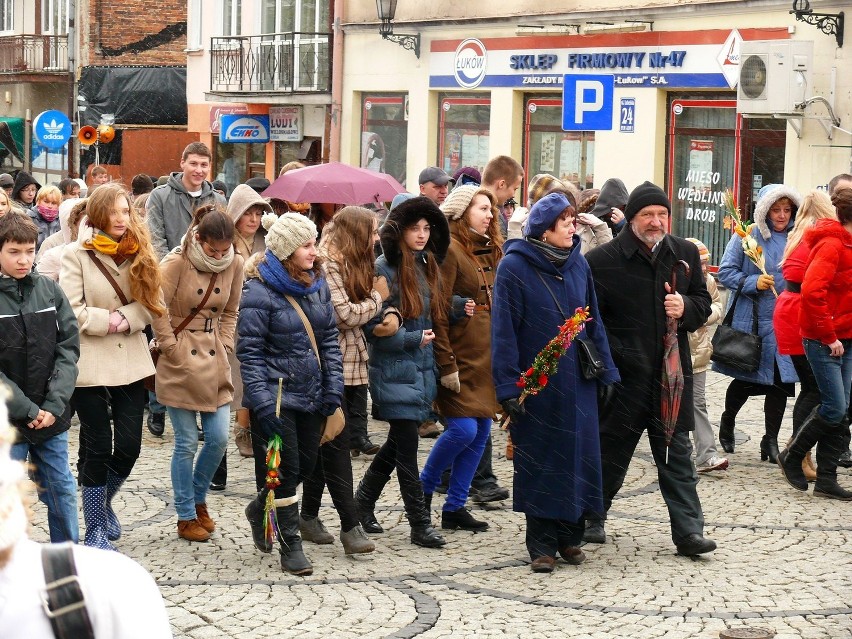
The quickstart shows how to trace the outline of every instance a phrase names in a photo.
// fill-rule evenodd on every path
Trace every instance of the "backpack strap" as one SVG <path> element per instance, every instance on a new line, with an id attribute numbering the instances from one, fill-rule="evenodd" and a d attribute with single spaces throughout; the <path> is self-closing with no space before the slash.
<path id="1" fill-rule="evenodd" d="M 45 544 L 41 546 L 42 563 L 45 580 L 45 587 L 41 594 L 44 611 L 50 622 L 54 634 L 57 639 L 94 639 L 94 634 L 85 599 L 77 573 L 73 553 L 74 544 L 67 542 L 60 544 Z"/>

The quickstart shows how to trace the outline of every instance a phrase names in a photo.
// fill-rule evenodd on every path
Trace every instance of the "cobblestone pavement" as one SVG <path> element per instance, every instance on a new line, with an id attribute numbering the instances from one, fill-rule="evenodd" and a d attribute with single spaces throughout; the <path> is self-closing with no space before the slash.
<path id="1" fill-rule="evenodd" d="M 717 552 L 696 560 L 676 556 L 648 448 L 644 437 L 607 524 L 608 544 L 586 547 L 587 562 L 577 568 L 560 562 L 551 575 L 532 574 L 524 548 L 522 516 L 511 511 L 511 501 L 474 513 L 492 525 L 487 533 L 447 532 L 447 547 L 436 551 L 411 545 L 396 483 L 390 482 L 376 512 L 387 532 L 375 537 L 377 552 L 348 559 L 338 539 L 330 546 L 304 545 L 315 569 L 312 577 L 299 578 L 281 573 L 277 553 L 265 556 L 254 549 L 242 510 L 253 492 L 251 463 L 229 446 L 229 488 L 209 495 L 208 504 L 218 526 L 210 542 L 193 544 L 177 538 L 168 467 L 173 439 L 169 428 L 161 440 L 145 431 L 142 456 L 115 506 L 126 529 L 117 547 L 146 566 L 161 587 L 176 637 L 203 638 L 306 637 L 569 637 L 715 638 L 727 627 L 771 628 L 779 639 L 852 637 L 852 504 L 815 498 L 786 486 L 777 467 L 759 461 L 758 443 L 762 432 L 762 398 L 752 398 L 737 423 L 737 446 L 729 471 L 701 477 L 699 489 L 706 520 L 706 534 L 720 543 Z M 717 422 L 728 379 L 710 372 L 707 385 L 711 416 Z M 340 525 L 326 493 L 320 516 L 336 537 Z M 512 466 L 500 452 L 494 466 L 502 484 L 511 487 Z M 45 512 L 37 505 L 34 537 L 46 541 Z M 369 428 L 376 441 L 383 440 L 386 424 L 374 421 Z M 356 481 L 364 474 L 368 458 L 353 459 Z M 504 449 L 505 434 L 494 428 L 495 453 Z M 840 469 L 840 482 L 852 488 L 852 472 Z M 789 434 L 791 400 L 781 437 Z M 421 440 L 421 464 L 432 442 Z M 444 501 L 437 494 L 433 506 L 438 511 Z"/>

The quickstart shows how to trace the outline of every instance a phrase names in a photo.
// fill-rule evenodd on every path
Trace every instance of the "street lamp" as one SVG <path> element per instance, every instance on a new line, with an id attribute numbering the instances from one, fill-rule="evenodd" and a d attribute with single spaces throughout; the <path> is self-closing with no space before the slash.
<path id="1" fill-rule="evenodd" d="M 809 0 L 794 0 L 792 9 L 789 13 L 794 15 L 796 20 L 804 22 L 815 26 L 824 33 L 828 35 L 835 35 L 837 45 L 842 48 L 844 36 L 844 11 L 837 14 L 814 13 L 811 8 Z"/>
<path id="2" fill-rule="evenodd" d="M 381 38 L 397 43 L 405 49 L 413 51 L 418 59 L 420 55 L 420 34 L 393 34 L 393 22 L 396 10 L 397 0 L 376 0 L 378 17 L 381 21 L 380 32 Z"/>

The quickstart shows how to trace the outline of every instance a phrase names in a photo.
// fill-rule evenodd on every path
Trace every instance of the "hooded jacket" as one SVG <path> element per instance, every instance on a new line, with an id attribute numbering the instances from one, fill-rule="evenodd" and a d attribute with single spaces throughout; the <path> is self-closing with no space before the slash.
<path id="1" fill-rule="evenodd" d="M 610 178 L 605 182 L 601 188 L 596 201 L 590 212 L 599 218 L 609 214 L 612 208 L 616 208 L 623 210 L 629 198 L 629 194 L 622 180 L 615 178 Z"/>
<path id="2" fill-rule="evenodd" d="M 20 207 L 26 210 L 33 208 L 35 200 L 30 205 L 23 203 L 20 199 L 20 191 L 24 188 L 32 184 L 36 186 L 37 191 L 41 189 L 41 185 L 28 173 L 20 170 L 16 176 L 14 185 L 12 190 L 11 199 L 15 201 Z"/>
<path id="3" fill-rule="evenodd" d="M 837 220 L 823 219 L 805 233 L 804 241 L 812 247 L 802 287 L 799 321 L 802 336 L 828 345 L 839 339 L 852 339 L 852 236 Z"/>
<path id="4" fill-rule="evenodd" d="M 151 192 L 146 205 L 146 221 L 150 230 L 153 247 L 161 259 L 171 250 L 179 245 L 191 221 L 194 210 L 200 206 L 212 201 L 225 208 L 226 204 L 225 198 L 213 189 L 211 183 L 206 180 L 202 183 L 201 195 L 197 197 L 191 196 L 182 182 L 183 172 L 173 172 L 165 185 L 156 188 Z"/>
<path id="5" fill-rule="evenodd" d="M 228 202 L 227 213 L 236 226 L 238 221 L 251 207 L 256 205 L 262 207 L 265 212 L 273 212 L 271 205 L 251 187 L 246 184 L 240 184 L 233 191 Z M 241 238 L 236 236 L 240 232 L 235 229 L 235 240 L 234 244 L 236 252 L 246 260 L 255 253 L 262 253 L 265 249 L 265 242 L 266 230 L 260 224 L 251 241 L 251 246 Z"/>

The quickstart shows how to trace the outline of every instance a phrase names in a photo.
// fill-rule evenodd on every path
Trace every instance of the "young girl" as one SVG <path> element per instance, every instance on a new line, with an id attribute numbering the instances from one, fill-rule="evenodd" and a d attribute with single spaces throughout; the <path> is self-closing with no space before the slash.
<path id="1" fill-rule="evenodd" d="M 233 246 L 234 225 L 229 216 L 212 205 L 205 205 L 196 210 L 181 247 L 173 249 L 161 262 L 163 301 L 168 311 L 151 323 L 161 355 L 157 363 L 156 394 L 158 401 L 166 406 L 175 434 L 171 471 L 179 537 L 192 541 L 206 541 L 216 528 L 206 506 L 206 495 L 212 477 L 226 450 L 233 387 L 228 356 L 233 351 L 236 320 L 243 280 L 243 258 L 235 253 Z M 205 442 L 195 461 L 199 437 L 196 422 L 199 415 Z"/>
<path id="2" fill-rule="evenodd" d="M 374 278 L 374 245 L 378 237 L 377 223 L 374 214 L 365 208 L 352 206 L 341 210 L 326 229 L 320 249 L 335 311 L 343 360 L 344 392 L 343 405 L 346 421 L 343 431 L 332 441 L 320 447 L 319 460 L 311 477 L 305 481 L 300 527 L 303 539 L 317 543 L 332 543 L 333 539 L 318 517 L 321 498 L 326 483 L 341 521 L 341 541 L 347 554 L 373 551 L 375 545 L 368 539 L 359 523 L 353 496 L 352 468 L 349 454 L 375 454 L 379 447 L 370 442 L 367 432 L 367 351 L 362 326 L 378 314 L 389 293 L 385 278 Z"/>
<path id="3" fill-rule="evenodd" d="M 382 255 L 376 261 L 376 273 L 390 283 L 390 296 L 384 303 L 384 309 L 397 308 L 403 325 L 393 335 L 381 336 L 375 332 L 380 323 L 377 317 L 365 326 L 365 332 L 370 345 L 369 383 L 374 415 L 390 423 L 389 435 L 368 469 L 356 492 L 356 500 L 362 524 L 368 532 L 383 532 L 374 515 L 375 504 L 395 468 L 411 531 L 411 543 L 427 547 L 441 547 L 446 541 L 432 526 L 428 507 L 425 502 L 417 464 L 418 426 L 430 416 L 432 403 L 437 393 L 432 342 L 435 338 L 432 321 L 446 318 L 447 304 L 441 292 L 439 265 L 446 255 L 449 243 L 447 220 L 431 199 L 421 196 L 407 200 L 392 210 L 381 230 Z M 382 325 L 393 320 L 382 316 Z"/>
<path id="4" fill-rule="evenodd" d="M 38 228 L 39 232 L 36 249 L 38 251 L 45 239 L 60 231 L 59 210 L 59 206 L 62 201 L 62 194 L 56 186 L 49 185 L 41 188 L 38 192 L 35 201 L 35 205 L 28 211 L 31 218 Z"/>
<path id="5" fill-rule="evenodd" d="M 80 420 L 80 464 L 79 477 L 82 487 L 86 545 L 114 549 L 110 541 L 120 538 L 121 526 L 111 506 L 112 499 L 131 472 L 141 448 L 142 421 L 146 394 L 143 379 L 155 373 L 143 328 L 164 311 L 161 301 L 159 268 L 146 227 L 131 209 L 127 193 L 122 185 L 113 183 L 98 188 L 86 202 L 87 223 L 81 225 L 76 243 L 67 246 L 62 258 L 60 281 L 79 322 L 81 349 L 78 377 L 71 403 Z"/>
<path id="6" fill-rule="evenodd" d="M 438 410 L 446 419 L 446 429 L 434 445 L 421 474 L 424 492 L 429 502 L 444 470 L 451 467 L 449 487 L 442 514 L 442 528 L 479 531 L 488 529 L 488 523 L 474 519 L 464 507 L 475 471 L 482 455 L 498 406 L 491 376 L 491 293 L 496 268 L 502 253 L 497 203 L 491 192 L 476 185 L 465 185 L 454 189 L 440 208 L 449 220 L 451 241 L 447 257 L 441 265 L 443 294 L 448 300 L 453 294 L 471 300 L 475 305 L 469 315 L 451 326 L 445 318 L 435 322 L 435 353 L 441 376 L 437 402 Z"/>
<path id="7" fill-rule="evenodd" d="M 251 258 L 246 268 L 246 282 L 239 313 L 237 354 L 244 386 L 244 405 L 253 412 L 252 435 L 256 455 L 266 455 L 262 448 L 276 436 L 281 439 L 280 462 L 275 472 L 280 484 L 274 489 L 276 517 L 278 524 L 282 570 L 297 575 L 312 575 L 312 565 L 303 553 L 299 527 L 298 484 L 312 473 L 317 458 L 322 424 L 341 404 L 343 392 L 342 363 L 333 308 L 316 249 L 316 225 L 303 215 L 287 213 L 280 217 L 270 214 L 263 215 L 262 224 L 267 230 L 267 251 Z M 272 552 L 264 533 L 264 490 L 245 509 L 256 547 L 263 552 Z M 302 316 L 309 326 L 317 347 L 316 352 Z"/>

